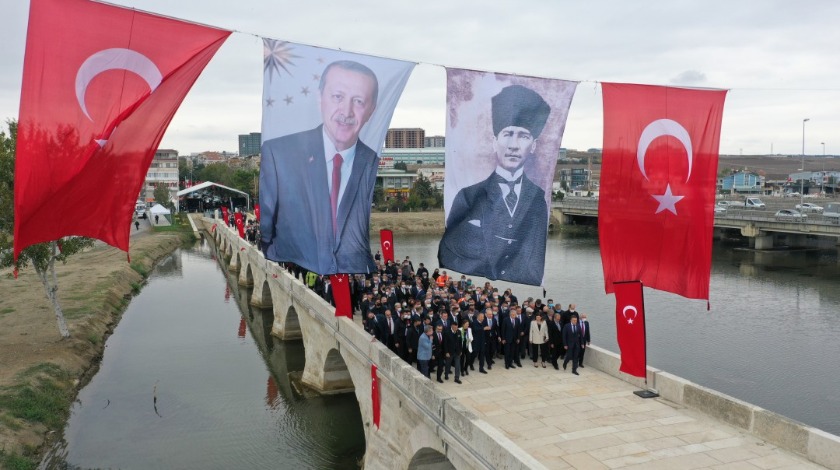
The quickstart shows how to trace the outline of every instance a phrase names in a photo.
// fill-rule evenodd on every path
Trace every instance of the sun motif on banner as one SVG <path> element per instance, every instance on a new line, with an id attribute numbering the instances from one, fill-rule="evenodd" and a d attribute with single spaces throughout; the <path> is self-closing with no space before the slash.
<path id="1" fill-rule="evenodd" d="M 292 74 L 287 66 L 294 66 L 292 59 L 301 57 L 292 53 L 293 49 L 287 41 L 281 41 L 265 38 L 263 38 L 264 46 L 264 70 L 268 71 L 269 75 L 269 80 L 271 81 L 275 72 L 280 76 L 280 70 L 281 68 L 291 76 Z"/>

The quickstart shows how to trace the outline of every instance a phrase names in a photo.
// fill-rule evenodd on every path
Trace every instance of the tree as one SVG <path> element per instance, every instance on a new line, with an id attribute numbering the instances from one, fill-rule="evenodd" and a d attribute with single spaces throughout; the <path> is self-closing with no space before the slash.
<path id="1" fill-rule="evenodd" d="M 402 162 L 398 162 L 396 163 L 395 163 L 393 168 L 396 170 L 398 170 L 407 171 L 407 167 L 406 163 Z"/>
<path id="2" fill-rule="evenodd" d="M 157 183 L 154 190 L 153 195 L 155 202 L 164 206 L 171 210 L 175 210 L 171 200 L 171 194 L 167 185 L 163 183 Z"/>
<path id="3" fill-rule="evenodd" d="M 93 245 L 93 239 L 81 237 L 66 237 L 60 240 L 32 245 L 21 251 L 16 264 L 13 258 L 12 249 L 13 241 L 11 236 L 14 226 L 14 209 L 13 204 L 15 147 L 17 134 L 17 122 L 11 120 L 7 122 L 9 136 L 0 130 L 0 267 L 15 266 L 15 269 L 24 268 L 31 264 L 44 287 L 47 298 L 52 304 L 62 339 L 70 336 L 62 310 L 57 298 L 58 284 L 55 268 L 55 261 L 65 262 L 71 256 Z"/>

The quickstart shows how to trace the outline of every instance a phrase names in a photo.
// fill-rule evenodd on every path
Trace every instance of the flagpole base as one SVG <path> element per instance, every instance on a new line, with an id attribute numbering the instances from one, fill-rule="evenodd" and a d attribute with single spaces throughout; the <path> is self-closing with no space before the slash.
<path id="1" fill-rule="evenodd" d="M 651 398 L 655 398 L 659 397 L 658 391 L 657 391 L 653 389 L 646 389 L 648 390 L 644 390 L 634 391 L 633 393 L 641 398 L 647 399 Z"/>

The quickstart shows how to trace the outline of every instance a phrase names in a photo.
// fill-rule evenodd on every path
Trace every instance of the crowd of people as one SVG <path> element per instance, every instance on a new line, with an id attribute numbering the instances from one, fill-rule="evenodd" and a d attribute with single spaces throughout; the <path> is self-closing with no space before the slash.
<path id="1" fill-rule="evenodd" d="M 579 375 L 578 368 L 584 368 L 583 361 L 592 336 L 585 313 L 577 312 L 575 304 L 569 304 L 566 310 L 552 299 L 518 299 L 511 289 L 501 292 L 489 282 L 480 287 L 463 275 L 458 279 L 451 278 L 445 270 L 435 269 L 430 273 L 423 262 L 415 269 L 409 257 L 398 263 L 382 261 L 378 251 L 375 257 L 378 270 L 371 275 L 353 275 L 350 285 L 354 315 L 359 314 L 366 331 L 410 364 L 414 364 L 428 378 L 434 377 L 441 384 L 452 375 L 455 383 L 461 384 L 460 377 L 475 372 L 487 374 L 498 361 L 507 369 L 522 367 L 526 357 L 537 367 L 551 367 L 567 370 L 570 362 L 572 374 Z M 310 272 L 291 264 L 286 264 L 287 269 L 331 304 L 333 299 L 329 277 Z"/>

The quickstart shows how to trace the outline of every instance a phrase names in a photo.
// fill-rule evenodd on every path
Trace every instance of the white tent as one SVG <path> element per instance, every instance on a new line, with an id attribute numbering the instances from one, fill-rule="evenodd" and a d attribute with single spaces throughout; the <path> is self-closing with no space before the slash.
<path id="1" fill-rule="evenodd" d="M 248 193 L 229 187 L 213 182 L 207 181 L 176 192 L 179 199 L 180 197 L 195 191 L 201 190 L 212 186 L 216 186 L 230 191 L 244 195 L 246 198 L 246 208 L 250 210 L 250 197 Z"/>
<path id="2" fill-rule="evenodd" d="M 167 215 L 171 214 L 171 211 L 160 204 L 155 204 L 150 210 L 150 211 L 153 216 L 156 215 Z"/>

